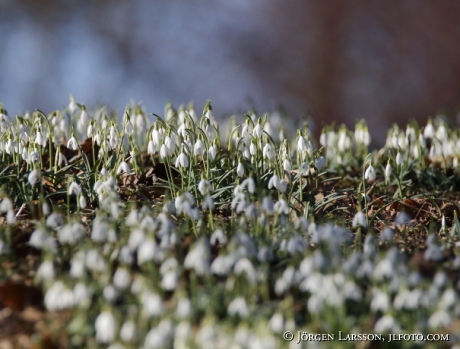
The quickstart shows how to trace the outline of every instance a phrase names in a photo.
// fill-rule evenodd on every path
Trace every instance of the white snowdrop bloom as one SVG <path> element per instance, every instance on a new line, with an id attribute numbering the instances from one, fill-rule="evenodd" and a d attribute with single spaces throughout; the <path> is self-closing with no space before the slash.
<path id="1" fill-rule="evenodd" d="M 376 289 L 375 289 L 373 293 L 373 297 L 370 306 L 372 311 L 378 311 L 380 310 L 384 312 L 389 308 L 389 298 L 388 294 L 380 290 Z"/>
<path id="2" fill-rule="evenodd" d="M 360 226 L 366 228 L 367 226 L 367 221 L 366 217 L 364 213 L 360 211 L 358 211 L 355 215 L 352 222 L 352 227 L 355 227 Z"/>
<path id="3" fill-rule="evenodd" d="M 215 145 L 214 144 L 210 146 L 208 152 L 208 156 L 210 160 L 214 160 L 216 157 L 217 153 L 217 149 Z"/>
<path id="4" fill-rule="evenodd" d="M 283 199 L 280 199 L 280 200 L 276 202 L 274 206 L 274 210 L 279 214 L 289 214 L 290 210 L 288 203 Z"/>
<path id="5" fill-rule="evenodd" d="M 116 289 L 113 285 L 109 284 L 104 287 L 102 293 L 105 299 L 106 300 L 110 303 L 112 303 L 116 302 L 119 296 L 119 295 Z"/>
<path id="6" fill-rule="evenodd" d="M 187 156 L 184 152 L 181 152 L 177 158 L 175 162 L 175 167 L 177 167 L 178 169 L 179 166 L 183 168 L 187 168 L 189 164 L 189 160 Z"/>
<path id="7" fill-rule="evenodd" d="M 163 306 L 161 297 L 157 294 L 149 291 L 145 291 L 141 296 L 142 314 L 144 317 L 149 318 L 161 315 L 163 311 Z"/>
<path id="8" fill-rule="evenodd" d="M 263 130 L 261 125 L 259 121 L 254 128 L 253 132 L 252 133 L 254 137 L 259 138 L 262 136 Z M 260 119 L 259 120 L 260 122 Z"/>
<path id="9" fill-rule="evenodd" d="M 87 207 L 87 203 L 86 199 L 84 195 L 80 195 L 79 198 L 79 202 L 80 208 L 85 209 Z"/>
<path id="10" fill-rule="evenodd" d="M 394 318 L 390 315 L 385 315 L 383 316 L 377 320 L 374 326 L 374 331 L 377 333 L 386 333 L 391 332 L 395 333 L 399 332 L 400 328 L 398 324 Z"/>
<path id="11" fill-rule="evenodd" d="M 280 180 L 279 178 L 275 173 L 270 179 L 268 183 L 268 189 L 272 189 L 270 188 L 275 187 L 277 189 L 279 188 Z"/>
<path id="12" fill-rule="evenodd" d="M 288 172 L 290 172 L 292 168 L 291 163 L 291 161 L 289 159 L 285 158 L 283 162 L 283 169 Z"/>
<path id="13" fill-rule="evenodd" d="M 400 152 L 398 152 L 396 156 L 395 161 L 398 166 L 401 166 L 404 162 L 403 158 Z"/>
<path id="14" fill-rule="evenodd" d="M 78 144 L 76 138 L 73 136 L 72 136 L 67 143 L 67 147 L 72 150 L 76 151 L 78 148 Z"/>
<path id="15" fill-rule="evenodd" d="M 303 175 L 309 175 L 309 167 L 307 163 L 302 163 L 299 168 L 299 172 Z"/>
<path id="16" fill-rule="evenodd" d="M 62 216 L 56 213 L 53 213 L 47 217 L 46 222 L 46 226 L 53 228 L 57 228 L 62 225 L 64 224 L 64 222 Z"/>
<path id="17" fill-rule="evenodd" d="M 93 271 L 102 272 L 106 270 L 107 268 L 107 264 L 103 257 L 101 255 L 98 250 L 94 249 L 88 250 L 85 256 L 85 262 L 86 268 Z"/>
<path id="18" fill-rule="evenodd" d="M 42 133 L 41 131 L 37 131 L 36 137 L 35 139 L 35 143 L 44 147 L 46 146 L 46 138 Z"/>
<path id="19" fill-rule="evenodd" d="M 204 153 L 204 145 L 201 139 L 198 139 L 195 144 L 194 147 L 194 155 L 196 156 L 205 154 Z"/>
<path id="20" fill-rule="evenodd" d="M 22 151 L 21 155 L 23 160 L 29 163 L 29 155 L 28 149 L 25 146 L 22 150 Z M 30 161 L 30 162 L 34 162 L 32 161 Z"/>
<path id="21" fill-rule="evenodd" d="M 246 187 L 249 193 L 253 194 L 255 191 L 256 187 L 254 179 L 252 177 L 248 177 L 243 181 L 241 185 L 242 187 Z"/>
<path id="22" fill-rule="evenodd" d="M 315 167 L 319 170 L 323 169 L 326 165 L 325 158 L 322 156 L 321 156 L 315 160 Z"/>
<path id="23" fill-rule="evenodd" d="M 283 193 L 285 193 L 287 189 L 287 182 L 283 179 L 281 179 L 279 183 L 278 190 Z"/>
<path id="24" fill-rule="evenodd" d="M 216 229 L 212 234 L 210 238 L 210 243 L 213 247 L 214 246 L 218 244 L 224 245 L 227 243 L 227 239 L 225 234 L 223 230 L 221 229 Z"/>
<path id="25" fill-rule="evenodd" d="M 9 154 L 13 153 L 14 149 L 13 139 L 9 138 L 6 143 L 5 148 L 6 153 Z"/>
<path id="26" fill-rule="evenodd" d="M 163 160 L 164 159 L 168 156 L 168 152 L 166 147 L 165 144 L 162 144 L 160 150 L 160 156 Z"/>
<path id="27" fill-rule="evenodd" d="M 74 304 L 73 296 L 73 292 L 66 288 L 65 284 L 61 281 L 56 281 L 47 291 L 44 297 L 44 301 L 46 308 L 50 311 L 57 311 L 72 307 Z"/>
<path id="28" fill-rule="evenodd" d="M 259 250 L 257 254 L 257 258 L 261 263 L 274 261 L 272 260 L 274 259 L 274 255 L 272 249 L 267 246 L 263 246 L 259 248 Z"/>
<path id="29" fill-rule="evenodd" d="M 192 312 L 192 308 L 190 300 L 187 298 L 180 298 L 177 304 L 175 315 L 180 319 L 184 319 L 190 316 Z"/>
<path id="30" fill-rule="evenodd" d="M 274 211 L 274 204 L 272 200 L 268 197 L 264 197 L 262 201 L 262 208 L 264 212 L 268 214 L 272 214 Z"/>
<path id="31" fill-rule="evenodd" d="M 203 198 L 202 209 L 205 210 L 214 210 L 214 201 L 210 195 L 206 195 L 204 199 Z"/>
<path id="32" fill-rule="evenodd" d="M 7 212 L 13 209 L 13 205 L 10 199 L 8 198 L 4 198 L 0 204 L 0 212 Z"/>
<path id="33" fill-rule="evenodd" d="M 156 148 L 152 140 L 151 139 L 148 143 L 147 152 L 148 154 L 152 155 L 156 153 Z"/>
<path id="34" fill-rule="evenodd" d="M 38 249 L 40 249 L 44 247 L 48 238 L 48 235 L 45 229 L 41 227 L 37 227 L 32 234 L 29 239 L 29 245 Z"/>
<path id="35" fill-rule="evenodd" d="M 76 195 L 76 196 L 80 194 L 81 192 L 81 187 L 75 182 L 71 182 L 70 186 L 69 184 L 68 194 L 71 195 Z"/>
<path id="36" fill-rule="evenodd" d="M 9 210 L 7 213 L 6 218 L 7 224 L 11 225 L 16 223 L 16 216 L 14 210 Z"/>
<path id="37" fill-rule="evenodd" d="M 38 269 L 36 273 L 36 278 L 39 280 L 46 281 L 50 281 L 54 279 L 55 275 L 54 266 L 52 262 L 48 260 L 43 262 Z"/>
<path id="38" fill-rule="evenodd" d="M 275 157 L 275 153 L 272 147 L 269 143 L 266 143 L 264 147 L 263 148 L 263 157 L 267 159 L 271 160 Z"/>
<path id="39" fill-rule="evenodd" d="M 117 329 L 116 319 L 115 318 L 111 311 L 102 311 L 98 316 L 95 322 L 96 338 L 97 342 L 102 343 L 111 343 L 115 340 Z"/>
<path id="40" fill-rule="evenodd" d="M 428 320 L 428 326 L 432 329 L 440 329 L 448 327 L 451 323 L 451 318 L 449 314 L 446 310 L 439 310 L 432 314 Z"/>
<path id="41" fill-rule="evenodd" d="M 371 165 L 369 165 L 365 172 L 365 179 L 372 181 L 376 179 L 376 172 L 373 166 Z"/>
<path id="42" fill-rule="evenodd" d="M 198 189 L 199 191 L 203 196 L 207 194 L 213 190 L 213 188 L 212 184 L 208 181 L 204 179 L 203 179 L 199 182 Z"/>
<path id="43" fill-rule="evenodd" d="M 135 341 L 136 337 L 136 326 L 134 322 L 135 321 L 129 320 L 122 325 L 120 332 L 120 337 L 123 342 L 128 343 Z"/>
<path id="44" fill-rule="evenodd" d="M 126 124 L 125 129 L 127 134 L 130 135 L 134 133 L 134 127 L 131 121 L 129 119 Z"/>
<path id="45" fill-rule="evenodd" d="M 237 168 L 237 174 L 239 177 L 243 177 L 245 173 L 245 170 L 243 164 L 240 162 L 239 161 Z"/>
<path id="46" fill-rule="evenodd" d="M 381 232 L 380 237 L 380 241 L 383 243 L 391 241 L 394 239 L 394 232 L 391 228 L 387 227 Z"/>
<path id="47" fill-rule="evenodd" d="M 167 347 L 171 340 L 173 335 L 173 326 L 170 320 L 166 319 L 162 319 L 156 328 L 152 328 L 147 334 L 145 338 L 144 345 L 144 349 L 158 349 Z"/>
<path id="48" fill-rule="evenodd" d="M 399 212 L 394 221 L 397 224 L 405 224 L 409 222 L 410 222 L 411 218 L 406 212 Z"/>
<path id="49" fill-rule="evenodd" d="M 82 308 L 88 308 L 91 304 L 91 299 L 93 292 L 91 288 L 86 286 L 85 283 L 79 282 L 74 286 L 73 291 L 73 297 L 75 306 Z"/>
<path id="50" fill-rule="evenodd" d="M 257 147 L 255 142 L 253 141 L 252 140 L 249 147 L 249 151 L 250 155 L 256 155 L 257 151 Z"/>
<path id="51" fill-rule="evenodd" d="M 123 172 L 129 175 L 131 172 L 131 170 L 128 164 L 124 161 L 122 161 L 119 165 L 116 173 L 119 174 L 122 172 Z"/>
<path id="52" fill-rule="evenodd" d="M 212 273 L 220 276 L 224 276 L 228 275 L 231 271 L 234 262 L 232 256 L 228 255 L 226 256 L 222 255 L 218 255 L 214 260 L 211 265 L 211 271 Z"/>
<path id="53" fill-rule="evenodd" d="M 347 135 L 346 131 L 340 131 L 339 134 L 337 144 L 338 151 L 342 153 L 350 149 L 351 145 L 351 140 L 349 136 Z"/>
<path id="54" fill-rule="evenodd" d="M 424 129 L 423 136 L 428 139 L 430 139 L 434 138 L 435 132 L 435 130 L 433 125 L 431 121 L 430 119 L 427 125 Z"/>
<path id="55" fill-rule="evenodd" d="M 388 181 L 391 176 L 392 172 L 392 167 L 390 163 L 388 162 L 385 168 L 385 177 Z"/>
<path id="56" fill-rule="evenodd" d="M 68 160 L 63 153 L 59 152 L 58 159 L 58 166 L 67 166 L 68 164 Z"/>
<path id="57" fill-rule="evenodd" d="M 280 313 L 276 313 L 270 318 L 269 322 L 269 326 L 272 331 L 277 334 L 278 334 L 284 331 L 284 318 L 282 314 Z"/>
<path id="58" fill-rule="evenodd" d="M 162 275 L 161 287 L 166 291 L 173 291 L 176 289 L 178 282 L 178 274 L 176 270 L 169 270 Z"/>
<path id="59" fill-rule="evenodd" d="M 241 258 L 235 265 L 234 268 L 234 273 L 237 275 L 245 274 L 248 281 L 249 282 L 253 284 L 257 282 L 257 273 L 249 259 L 245 258 Z"/>
<path id="60" fill-rule="evenodd" d="M 72 245 L 79 241 L 80 239 L 84 237 L 85 233 L 85 228 L 79 223 L 76 222 L 71 224 L 67 224 L 61 227 L 58 232 L 58 239 L 61 244 L 67 244 Z"/>
<path id="61" fill-rule="evenodd" d="M 131 283 L 131 277 L 130 273 L 127 268 L 119 267 L 114 274 L 113 279 L 113 283 L 116 288 L 120 290 L 124 290 L 128 288 L 128 287 Z"/>
<path id="62" fill-rule="evenodd" d="M 161 141 L 161 134 L 159 130 L 158 131 L 157 126 L 155 123 L 154 129 L 152 131 L 152 141 L 155 146 L 156 146 L 160 145 Z"/>
<path id="63" fill-rule="evenodd" d="M 308 152 L 309 146 L 305 137 L 301 136 L 299 136 L 297 142 L 297 152 L 303 154 L 301 153 Z"/>
<path id="64" fill-rule="evenodd" d="M 38 180 L 40 176 L 40 174 L 39 170 L 35 169 L 31 171 L 28 176 L 28 183 L 33 186 L 34 185 L 35 185 Z"/>
<path id="65" fill-rule="evenodd" d="M 211 257 L 207 240 L 204 238 L 200 238 L 195 244 L 192 250 L 191 249 L 185 258 L 184 263 L 184 267 L 187 269 L 194 269 L 196 274 L 200 276 L 208 273 L 210 269 L 210 259 Z"/>
<path id="66" fill-rule="evenodd" d="M 40 155 L 37 149 L 38 148 L 34 148 L 32 152 L 28 155 L 29 163 L 33 163 L 35 162 L 40 163 L 41 159 L 40 160 Z"/>
<path id="67" fill-rule="evenodd" d="M 166 136 L 164 143 L 164 144 L 166 147 L 167 154 L 168 156 L 172 156 L 174 153 L 176 146 L 175 137 L 171 136 Z"/>
<path id="68" fill-rule="evenodd" d="M 447 130 L 444 124 L 441 124 L 437 129 L 435 135 L 437 139 L 443 143 L 447 141 L 448 139 L 448 135 Z"/>
<path id="69" fill-rule="evenodd" d="M 439 303 L 439 308 L 447 310 L 452 307 L 457 303 L 457 296 L 455 290 L 451 288 L 447 288 L 444 292 Z"/>
<path id="70" fill-rule="evenodd" d="M 247 304 L 244 298 L 240 297 L 233 299 L 232 301 L 229 305 L 227 309 L 227 311 L 230 316 L 234 316 L 238 315 L 240 318 L 244 318 L 248 317 L 249 313 L 249 308 L 248 310 Z"/>
<path id="71" fill-rule="evenodd" d="M 432 244 L 434 245 L 428 245 L 428 247 L 424 252 L 424 260 L 427 261 L 433 261 L 438 262 L 444 259 L 443 253 L 440 247 L 436 245 Z"/>
<path id="72" fill-rule="evenodd" d="M 75 253 L 70 262 L 70 269 L 69 273 L 72 278 L 78 279 L 84 276 L 85 270 L 85 252 L 80 250 L 76 253 Z"/>
<path id="73" fill-rule="evenodd" d="M 324 307 L 323 298 L 318 294 L 312 294 L 309 298 L 307 304 L 308 311 L 313 314 L 316 314 L 322 311 Z"/>
<path id="74" fill-rule="evenodd" d="M 152 238 L 147 238 L 138 248 L 138 260 L 137 258 L 138 265 L 141 265 L 152 260 L 156 261 L 160 261 L 164 259 L 165 254 L 155 240 L 151 239 Z"/>

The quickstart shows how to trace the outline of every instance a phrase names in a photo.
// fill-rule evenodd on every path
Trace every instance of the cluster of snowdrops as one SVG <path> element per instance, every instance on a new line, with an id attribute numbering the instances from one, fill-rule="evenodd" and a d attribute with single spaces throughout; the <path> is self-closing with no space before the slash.
<path id="1" fill-rule="evenodd" d="M 386 146 L 369 153 L 370 137 L 366 123 L 360 120 L 353 131 L 343 126 L 325 126 L 317 144 L 306 121 L 297 131 L 278 113 L 257 114 L 254 109 L 220 127 L 208 102 L 199 116 L 192 104 L 176 109 L 168 102 L 163 116 L 148 115 L 139 104 L 129 104 L 122 118 L 104 108 L 90 111 L 72 98 L 67 108 L 46 115 L 41 110 L 11 117 L 3 106 L 0 111 L 1 195 L 0 210 L 5 218 L 0 237 L 0 258 L 14 256 L 14 227 L 29 219 L 34 228 L 27 244 L 41 252 L 41 262 L 35 274 L 35 282 L 44 289 L 44 304 L 49 313 L 72 311 L 71 321 L 64 327 L 71 348 L 276 348 L 327 347 L 328 343 L 287 341 L 283 337 L 284 331 L 316 333 L 452 333 L 460 318 L 459 286 L 445 270 L 460 270 L 460 225 L 455 214 L 448 227 L 443 216 L 441 231 L 427 230 L 423 259 L 439 266 L 431 279 L 408 267 L 408 257 L 396 242 L 395 231 L 410 227 L 412 217 L 400 211 L 378 231 L 375 224 L 376 212 L 369 212 L 370 188 L 379 183 L 391 189 L 395 200 L 404 199 L 413 189 L 409 175 L 421 176 L 435 170 L 444 173 L 458 167 L 460 140 L 458 129 L 449 128 L 443 118 L 432 119 L 423 127 L 411 122 L 405 130 L 394 126 L 388 133 Z M 359 177 L 346 192 L 354 194 L 356 207 L 353 213 L 333 204 L 348 194 L 335 193 L 316 199 L 325 185 L 346 177 L 353 170 Z M 138 195 L 136 187 L 123 187 L 126 179 L 161 167 L 165 171 L 141 190 L 152 195 Z M 356 347 L 354 342 L 337 342 L 336 347 Z M 90 138 L 92 147 L 84 151 L 81 145 Z M 409 342 L 400 345 L 409 347 L 420 344 Z M 451 334 L 450 345 L 459 339 Z M 446 259 L 447 250 L 455 252 Z M 325 205 L 332 206 L 325 215 Z"/>

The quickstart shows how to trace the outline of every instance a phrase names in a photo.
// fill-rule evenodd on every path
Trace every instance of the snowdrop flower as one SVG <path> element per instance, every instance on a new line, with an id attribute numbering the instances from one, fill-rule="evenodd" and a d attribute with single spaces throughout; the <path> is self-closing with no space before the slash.
<path id="1" fill-rule="evenodd" d="M 102 294 L 106 301 L 107 301 L 110 303 L 115 303 L 117 300 L 119 296 L 118 292 L 117 291 L 113 285 L 109 284 L 104 287 L 103 290 Z"/>
<path id="2" fill-rule="evenodd" d="M 70 101 L 68 107 L 69 110 L 71 114 L 74 114 L 76 111 L 78 107 L 78 106 L 75 100 L 71 94 L 70 99 Z"/>
<path id="3" fill-rule="evenodd" d="M 96 338 L 97 342 L 102 343 L 112 343 L 116 336 L 116 321 L 111 311 L 102 311 L 98 316 L 95 322 Z"/>
<path id="4" fill-rule="evenodd" d="M 403 158 L 400 152 L 398 152 L 396 156 L 396 157 L 395 161 L 398 166 L 401 166 L 402 165 L 404 161 L 403 162 Z"/>
<path id="5" fill-rule="evenodd" d="M 306 139 L 301 134 L 298 138 L 297 143 L 297 152 L 301 154 L 302 154 L 305 152 L 309 152 L 309 146 Z"/>
<path id="6" fill-rule="evenodd" d="M 272 189 L 270 188 L 275 187 L 277 189 L 279 188 L 280 180 L 279 178 L 275 173 L 270 179 L 268 183 L 268 189 Z"/>
<path id="7" fill-rule="evenodd" d="M 179 166 L 183 168 L 187 168 L 189 164 L 189 161 L 187 156 L 184 152 L 184 150 L 182 150 L 182 151 L 177 158 L 175 162 L 175 167 L 178 168 L 179 168 Z"/>
<path id="8" fill-rule="evenodd" d="M 258 122 L 254 128 L 253 133 L 252 133 L 255 138 L 260 138 L 262 136 L 263 130 L 261 125 L 261 121 L 259 118 Z"/>
<path id="9" fill-rule="evenodd" d="M 269 143 L 266 143 L 263 149 L 263 157 L 268 159 L 271 160 L 275 157 L 275 153 L 272 147 Z"/>
<path id="10" fill-rule="evenodd" d="M 129 175 L 131 172 L 131 170 L 128 164 L 124 161 L 122 161 L 119 165 L 116 173 L 119 174 L 123 172 Z"/>
<path id="11" fill-rule="evenodd" d="M 428 320 L 428 326 L 433 329 L 444 328 L 448 327 L 451 323 L 451 319 L 449 313 L 445 310 L 439 310 L 432 314 Z"/>
<path id="12" fill-rule="evenodd" d="M 113 282 L 115 287 L 120 290 L 124 290 L 128 288 L 128 287 L 131 283 L 131 277 L 130 273 L 126 268 L 120 267 L 116 270 L 116 271 L 113 277 Z"/>
<path id="13" fill-rule="evenodd" d="M 245 173 L 245 170 L 243 164 L 240 162 L 239 161 L 237 168 L 237 174 L 239 177 L 243 177 Z"/>
<path id="14" fill-rule="evenodd" d="M 380 241 L 383 243 L 391 241 L 394 239 L 394 232 L 391 228 L 387 227 L 381 232 L 380 237 Z"/>
<path id="15" fill-rule="evenodd" d="M 279 214 L 289 214 L 290 209 L 289 208 L 288 204 L 284 199 L 280 199 L 280 200 L 276 202 L 274 206 L 274 210 Z"/>
<path id="16" fill-rule="evenodd" d="M 60 151 L 58 157 L 58 165 L 61 166 L 65 165 L 66 166 L 68 165 L 68 161 L 64 154 L 63 155 Z"/>
<path id="17" fill-rule="evenodd" d="M 360 226 L 366 228 L 367 226 L 367 221 L 366 217 L 364 213 L 360 211 L 358 211 L 354 217 L 352 223 L 352 227 L 355 227 Z"/>
<path id="18" fill-rule="evenodd" d="M 287 188 L 287 183 L 283 178 L 282 181 L 281 179 L 278 187 L 278 190 L 283 193 L 286 192 Z"/>
<path id="19" fill-rule="evenodd" d="M 262 207 L 263 211 L 267 213 L 268 214 L 272 214 L 274 211 L 274 204 L 272 200 L 268 197 L 264 197 L 262 201 Z"/>
<path id="20" fill-rule="evenodd" d="M 308 175 L 309 173 L 309 168 L 308 164 L 304 162 L 304 163 L 301 164 L 299 168 L 299 172 L 303 175 Z"/>
<path id="21" fill-rule="evenodd" d="M 78 149 L 78 146 L 76 138 L 73 135 L 68 142 L 67 145 L 68 148 L 75 151 L 76 150 Z"/>
<path id="22" fill-rule="evenodd" d="M 174 153 L 176 147 L 176 143 L 173 137 L 167 136 L 166 136 L 164 144 L 166 148 L 167 156 L 172 156 Z"/>
<path id="23" fill-rule="evenodd" d="M 134 127 L 131 121 L 130 120 L 129 118 L 126 124 L 125 129 L 127 134 L 130 135 L 134 133 Z"/>
<path id="24" fill-rule="evenodd" d="M 319 170 L 323 169 L 326 165 L 325 158 L 322 156 L 321 156 L 315 160 L 315 167 Z"/>
<path id="25" fill-rule="evenodd" d="M 194 147 L 194 155 L 196 156 L 205 154 L 204 153 L 204 145 L 201 139 L 198 139 L 195 144 Z"/>
<path id="26" fill-rule="evenodd" d="M 407 223 L 410 222 L 411 218 L 406 212 L 399 212 L 394 221 L 396 224 L 400 224 L 402 225 Z"/>
<path id="27" fill-rule="evenodd" d="M 79 197 L 79 204 L 81 209 L 85 209 L 87 206 L 87 202 L 85 197 L 82 193 Z"/>
<path id="28" fill-rule="evenodd" d="M 203 179 L 199 182 L 198 189 L 199 191 L 203 196 L 207 194 L 211 191 L 213 190 L 212 184 L 208 181 L 204 179 Z"/>
<path id="29" fill-rule="evenodd" d="M 248 317 L 249 313 L 248 307 L 246 302 L 244 298 L 238 297 L 233 300 L 229 305 L 227 309 L 228 315 L 233 316 L 237 315 L 241 318 L 245 318 Z"/>
<path id="30" fill-rule="evenodd" d="M 288 172 L 292 171 L 291 170 L 291 161 L 286 158 L 285 158 L 283 162 L 283 169 Z"/>
<path id="31" fill-rule="evenodd" d="M 148 142 L 147 153 L 151 155 L 155 154 L 156 150 L 156 148 L 152 140 L 151 140 Z"/>
<path id="32" fill-rule="evenodd" d="M 149 291 L 145 291 L 141 296 L 142 312 L 143 316 L 147 318 L 151 318 L 152 317 L 161 315 L 163 311 L 163 306 L 161 297 L 155 293 L 153 293 Z"/>
<path id="33" fill-rule="evenodd" d="M 209 195 L 206 195 L 203 201 L 203 202 L 202 206 L 203 210 L 214 210 L 214 206 L 215 207 L 213 198 Z"/>
<path id="34" fill-rule="evenodd" d="M 241 187 L 246 187 L 249 193 L 253 194 L 254 193 L 256 188 L 254 180 L 253 181 L 252 177 L 247 177 L 249 178 L 245 179 L 241 185 L 243 186 Z"/>
<path id="35" fill-rule="evenodd" d="M 134 341 L 136 337 L 136 327 L 135 323 L 131 320 L 127 320 L 122 326 L 120 332 L 120 337 L 123 342 L 130 343 Z"/>
<path id="36" fill-rule="evenodd" d="M 371 163 L 367 169 L 366 168 L 365 175 L 365 179 L 372 181 L 376 179 L 376 173 L 374 168 Z"/>
<path id="37" fill-rule="evenodd" d="M 35 185 L 35 184 L 40 176 L 40 171 L 38 170 L 32 170 L 27 178 L 28 181 L 30 185 Z"/>
<path id="38" fill-rule="evenodd" d="M 388 162 L 385 168 L 385 177 L 387 181 L 389 180 L 392 173 L 392 167 L 390 163 L 391 162 Z"/>
<path id="39" fill-rule="evenodd" d="M 46 281 L 50 281 L 54 279 L 55 275 L 54 266 L 52 262 L 52 261 L 47 260 L 49 261 L 44 261 L 40 266 L 37 271 L 36 276 L 38 280 Z"/>
<path id="40" fill-rule="evenodd" d="M 10 199 L 8 198 L 4 198 L 0 204 L 0 212 L 7 212 L 13 209 L 13 205 Z"/>
<path id="41" fill-rule="evenodd" d="M 36 137 L 35 139 L 35 143 L 44 147 L 46 146 L 46 139 L 43 135 L 41 131 L 37 131 Z"/>
<path id="42" fill-rule="evenodd" d="M 69 184 L 68 194 L 71 195 L 79 195 L 81 192 L 81 187 L 75 182 L 71 182 L 70 186 Z"/>
<path id="43" fill-rule="evenodd" d="M 209 272 L 210 262 L 211 255 L 210 254 L 208 242 L 203 238 L 200 238 L 196 243 L 193 249 L 189 251 L 189 252 L 185 258 L 184 263 L 184 267 L 187 269 L 194 269 L 196 274 L 200 276 L 200 275 L 204 275 Z"/>
<path id="44" fill-rule="evenodd" d="M 208 151 L 208 156 L 210 160 L 214 160 L 217 154 L 217 149 L 215 145 L 213 145 L 215 144 L 211 145 Z"/>
<path id="45" fill-rule="evenodd" d="M 224 245 L 227 243 L 227 239 L 222 229 L 216 229 L 212 234 L 210 238 L 210 244 L 213 246 L 217 245 L 217 243 Z"/>
<path id="46" fill-rule="evenodd" d="M 376 289 L 373 293 L 374 293 L 370 306 L 373 311 L 377 311 L 380 310 L 384 312 L 385 311 L 389 308 L 389 299 L 388 294 L 380 290 Z"/>
<path id="47" fill-rule="evenodd" d="M 188 317 L 191 315 L 192 309 L 191 303 L 189 299 L 187 298 L 180 298 L 177 304 L 175 315 L 180 319 L 183 319 Z"/>

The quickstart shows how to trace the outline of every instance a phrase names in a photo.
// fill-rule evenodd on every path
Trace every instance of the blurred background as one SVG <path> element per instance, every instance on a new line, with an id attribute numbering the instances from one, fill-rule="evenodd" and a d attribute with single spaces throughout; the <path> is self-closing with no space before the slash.
<path id="1" fill-rule="evenodd" d="M 121 113 L 130 100 L 143 101 L 147 111 L 162 114 L 165 103 L 170 99 L 174 106 L 193 100 L 198 110 L 211 98 L 216 117 L 246 110 L 252 105 L 261 113 L 281 106 L 295 119 L 309 113 L 320 131 L 324 122 L 344 122 L 350 125 L 362 117 L 368 121 L 375 141 L 382 142 L 386 135 L 386 130 L 394 121 L 403 124 L 412 118 L 422 121 L 440 111 L 455 115 L 460 104 L 460 2 L 447 0 L 362 1 L 234 0 L 140 0 L 122 1 L 110 0 L 86 1 L 64 0 L 0 0 L 0 98 L 11 115 L 38 107 L 47 113 L 68 104 L 70 92 L 80 102 L 92 107 L 102 103 L 109 105 Z"/>

